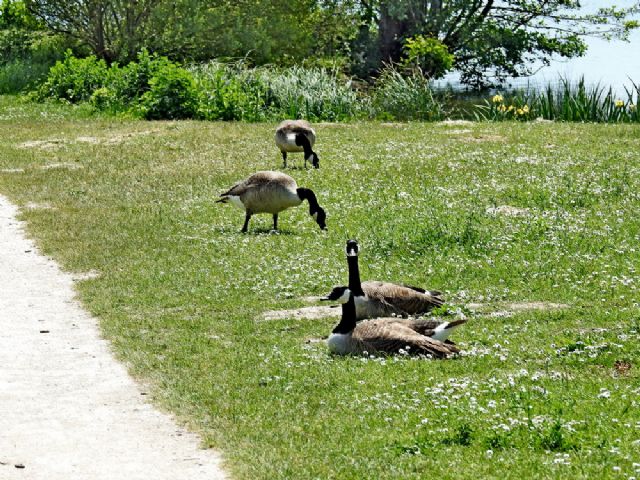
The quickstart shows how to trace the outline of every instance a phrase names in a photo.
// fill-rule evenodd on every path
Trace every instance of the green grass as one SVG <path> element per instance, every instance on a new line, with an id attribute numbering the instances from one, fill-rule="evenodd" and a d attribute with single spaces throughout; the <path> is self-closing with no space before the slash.
<path id="1" fill-rule="evenodd" d="M 321 232 L 302 206 L 280 215 L 281 233 L 269 233 L 270 216 L 255 216 L 249 234 L 239 234 L 244 215 L 233 207 L 213 203 L 218 193 L 255 170 L 280 168 L 282 161 L 271 136 L 276 123 L 140 122 L 88 116 L 85 110 L 17 103 L 14 98 L 0 97 L 0 192 L 22 207 L 33 204 L 52 208 L 24 208 L 21 216 L 43 251 L 74 272 L 98 271 L 100 276 L 77 284 L 82 303 L 100 319 L 103 332 L 135 375 L 149 384 L 153 399 L 203 435 L 205 444 L 222 450 L 234 478 L 292 479 L 431 478 L 629 478 L 638 475 L 640 427 L 638 272 L 640 265 L 640 166 L 640 126 L 504 122 L 469 124 L 316 124 L 322 169 L 290 169 L 300 185 L 313 189 L 328 214 L 328 232 Z M 505 302 L 538 301 L 568 304 L 566 309 L 475 315 L 454 336 L 466 354 L 454 360 L 334 358 L 322 343 L 306 342 L 328 334 L 334 321 L 256 321 L 265 310 L 304 306 L 303 296 L 323 294 L 347 280 L 343 241 L 354 236 L 361 242 L 362 278 L 381 278 L 441 289 L 452 304 L 484 303 L 486 311 L 508 311 Z M 528 209 L 529 215 L 511 216 L 487 213 L 488 208 L 505 205 Z"/>

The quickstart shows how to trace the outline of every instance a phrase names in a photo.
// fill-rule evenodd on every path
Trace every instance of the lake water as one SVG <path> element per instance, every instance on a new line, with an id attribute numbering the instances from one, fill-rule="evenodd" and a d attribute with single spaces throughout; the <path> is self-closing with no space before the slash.
<path id="1" fill-rule="evenodd" d="M 528 83 L 534 86 L 543 86 L 549 83 L 558 83 L 560 77 L 565 78 L 573 82 L 584 76 L 586 82 L 590 85 L 599 84 L 603 86 L 610 86 L 621 96 L 625 94 L 625 88 L 632 89 L 631 80 L 640 87 L 640 29 L 632 33 L 628 42 L 618 41 L 608 41 L 596 38 L 585 39 L 589 47 L 586 56 L 569 60 L 554 60 L 550 66 L 541 68 L 536 74 L 527 78 L 512 79 L 509 83 L 515 87 L 526 87 Z M 613 2 L 600 0 L 586 0 L 581 3 L 587 11 L 593 11 L 600 7 L 607 7 L 614 4 L 620 7 L 630 7 L 639 3 L 635 0 L 617 0 Z M 449 81 L 455 85 L 455 77 L 448 77 Z"/>

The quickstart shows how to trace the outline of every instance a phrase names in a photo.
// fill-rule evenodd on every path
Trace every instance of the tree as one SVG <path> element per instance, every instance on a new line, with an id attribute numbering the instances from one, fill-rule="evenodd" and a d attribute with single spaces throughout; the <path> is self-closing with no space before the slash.
<path id="1" fill-rule="evenodd" d="M 134 1 L 116 0 L 26 0 L 27 6 L 34 16 L 40 19 L 54 32 L 66 34 L 87 44 L 98 57 L 110 62 L 116 60 L 129 60 L 135 57 L 136 52 L 145 45 L 145 40 L 148 34 L 149 18 L 161 0 L 138 0 Z"/>
<path id="2" fill-rule="evenodd" d="M 176 60 L 204 60 L 223 57 L 248 57 L 256 63 L 288 63 L 300 61 L 311 56 L 341 55 L 348 46 L 353 32 L 351 17 L 356 11 L 357 0 L 141 0 L 134 1 L 116 0 L 26 0 L 29 10 L 54 31 L 63 33 L 78 39 L 89 47 L 95 55 L 108 61 L 134 59 L 137 51 L 144 47 L 150 51 L 167 55 Z"/>
<path id="3" fill-rule="evenodd" d="M 586 52 L 585 36 L 626 39 L 630 31 L 640 25 L 631 17 L 640 12 L 640 2 L 629 8 L 606 7 L 591 13 L 585 12 L 578 0 L 361 0 L 360 6 L 367 29 L 359 38 L 369 35 L 370 45 L 363 49 L 361 41 L 359 54 L 365 59 L 360 64 L 360 73 L 370 74 L 380 67 L 382 62 L 398 62 L 401 58 L 406 40 L 419 35 L 435 39 L 442 43 L 455 58 L 454 68 L 460 72 L 462 82 L 477 87 L 486 85 L 491 74 L 499 82 L 510 76 L 525 76 L 531 74 L 533 65 L 548 64 L 554 55 L 569 58 L 582 55 Z"/>

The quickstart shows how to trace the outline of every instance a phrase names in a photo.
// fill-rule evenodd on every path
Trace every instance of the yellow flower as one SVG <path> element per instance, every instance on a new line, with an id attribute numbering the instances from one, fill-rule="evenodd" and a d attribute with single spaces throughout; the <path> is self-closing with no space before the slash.
<path id="1" fill-rule="evenodd" d="M 501 112 L 505 112 L 507 109 L 507 107 L 503 104 L 498 107 L 498 110 Z"/>
<path id="2" fill-rule="evenodd" d="M 524 113 L 529 113 L 530 110 L 528 105 L 525 105 L 522 109 Z"/>
<path id="3" fill-rule="evenodd" d="M 616 100 L 615 102 L 615 106 L 618 108 L 622 108 L 624 105 L 624 101 L 622 100 Z"/>
<path id="4" fill-rule="evenodd" d="M 511 112 L 515 110 L 515 106 L 513 105 L 511 105 L 508 107 L 508 111 Z"/>
<path id="5" fill-rule="evenodd" d="M 518 115 L 522 115 L 524 114 L 524 110 L 522 108 L 518 108 L 516 112 Z"/>
<path id="6" fill-rule="evenodd" d="M 502 95 L 496 94 L 496 95 L 492 97 L 492 102 L 495 103 L 500 103 L 504 100 Z"/>

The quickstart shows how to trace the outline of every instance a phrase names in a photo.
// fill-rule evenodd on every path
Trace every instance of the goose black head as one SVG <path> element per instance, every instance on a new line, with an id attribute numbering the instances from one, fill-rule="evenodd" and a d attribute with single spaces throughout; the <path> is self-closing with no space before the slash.
<path id="1" fill-rule="evenodd" d="M 348 302 L 351 296 L 351 292 L 349 288 L 345 286 L 339 286 L 333 288 L 331 292 L 325 297 L 321 298 L 321 301 L 328 301 L 337 302 L 341 304 L 344 304 Z"/>
<path id="2" fill-rule="evenodd" d="M 319 159 L 318 155 L 314 152 L 312 152 L 310 156 L 305 159 L 309 161 L 310 161 L 314 168 L 318 169 L 319 167 Z"/>
<path id="3" fill-rule="evenodd" d="M 327 229 L 326 222 L 326 215 L 325 210 L 318 206 L 317 209 L 312 215 L 315 220 L 319 226 L 322 230 L 326 230 Z"/>
<path id="4" fill-rule="evenodd" d="M 346 253 L 347 257 L 356 256 L 358 256 L 359 247 L 357 241 L 352 239 L 346 242 Z"/>

